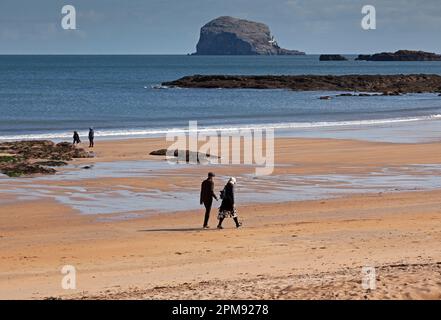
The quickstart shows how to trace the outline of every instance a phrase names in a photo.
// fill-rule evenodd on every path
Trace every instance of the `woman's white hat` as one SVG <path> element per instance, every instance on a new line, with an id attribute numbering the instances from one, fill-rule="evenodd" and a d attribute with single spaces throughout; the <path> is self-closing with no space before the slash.
<path id="1" fill-rule="evenodd" d="M 229 179 L 229 182 L 233 183 L 231 184 L 236 184 L 236 178 L 232 177 Z"/>

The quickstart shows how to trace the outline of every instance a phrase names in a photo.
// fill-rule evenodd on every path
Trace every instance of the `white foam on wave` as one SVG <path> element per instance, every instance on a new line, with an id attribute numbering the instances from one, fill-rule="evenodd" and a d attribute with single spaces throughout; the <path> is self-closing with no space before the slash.
<path id="1" fill-rule="evenodd" d="M 160 84 L 156 84 L 158 85 L 153 85 L 149 88 L 154 89 L 169 89 L 170 87 Z M 148 87 L 146 86 L 143 88 L 148 89 Z"/>
<path id="2" fill-rule="evenodd" d="M 410 122 L 425 121 L 441 119 L 441 114 L 434 115 L 396 118 L 361 120 L 335 121 L 307 122 L 273 123 L 265 124 L 234 125 L 227 127 L 207 126 L 209 127 L 198 127 L 198 132 L 202 133 L 231 132 L 249 129 L 304 129 L 321 128 L 344 127 L 348 127 L 369 126 Z M 160 136 L 169 133 L 189 133 L 189 128 L 160 128 L 156 129 L 130 129 L 108 130 L 101 130 L 95 131 L 95 136 L 104 138 L 121 137 L 121 138 L 135 136 L 141 137 L 146 136 Z M 72 132 L 54 132 L 50 133 L 24 134 L 7 136 L 0 136 L 0 140 L 13 140 L 60 139 L 72 139 Z M 82 136 L 87 136 L 88 131 L 78 132 Z"/>

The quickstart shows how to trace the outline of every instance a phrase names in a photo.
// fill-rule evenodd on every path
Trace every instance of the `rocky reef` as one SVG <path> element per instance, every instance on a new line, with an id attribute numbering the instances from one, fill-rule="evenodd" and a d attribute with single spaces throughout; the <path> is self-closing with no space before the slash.
<path id="1" fill-rule="evenodd" d="M 421 51 L 400 50 L 393 53 L 391 52 L 387 52 L 379 53 L 371 55 L 359 55 L 355 60 L 364 61 L 441 61 L 441 55 L 433 53 Z"/>
<path id="2" fill-rule="evenodd" d="M 202 161 L 208 161 L 208 158 L 219 158 L 219 157 L 212 155 L 208 153 L 204 154 L 204 153 L 189 151 L 191 150 L 174 150 L 161 149 L 150 152 L 150 155 L 159 156 L 167 156 L 176 158 L 177 161 L 181 161 L 190 162 L 190 161 L 195 159 L 198 163 Z"/>
<path id="3" fill-rule="evenodd" d="M 89 158 L 93 156 L 82 148 L 78 148 L 67 142 L 63 142 L 56 144 L 54 142 L 46 140 L 37 140 L 35 141 L 24 141 L 6 142 L 0 143 L 0 172 L 11 177 L 17 177 L 25 175 L 44 174 L 53 174 L 57 171 L 52 167 L 57 167 L 67 165 L 67 162 L 75 158 Z"/>
<path id="4" fill-rule="evenodd" d="M 421 74 L 412 74 L 408 75 L 344 75 L 340 76 L 330 75 L 325 76 L 319 75 L 298 75 L 294 76 L 282 75 L 258 75 L 254 76 L 248 75 L 199 75 L 187 76 L 177 80 L 163 83 L 163 85 L 170 87 L 195 88 L 218 88 L 233 89 L 237 88 L 254 89 L 286 89 L 298 91 L 348 91 L 371 92 L 421 93 L 425 92 L 436 93 L 441 93 L 441 76 L 437 75 Z"/>
<path id="5" fill-rule="evenodd" d="M 341 55 L 335 54 L 321 54 L 319 58 L 320 61 L 346 61 L 349 60 L 345 57 Z"/>
<path id="6" fill-rule="evenodd" d="M 302 55 L 305 53 L 295 50 L 282 49 L 271 34 L 269 27 L 262 23 L 235 18 L 227 16 L 223 16 L 215 19 L 209 22 L 201 28 L 199 41 L 197 45 L 197 51 L 193 55 Z"/>

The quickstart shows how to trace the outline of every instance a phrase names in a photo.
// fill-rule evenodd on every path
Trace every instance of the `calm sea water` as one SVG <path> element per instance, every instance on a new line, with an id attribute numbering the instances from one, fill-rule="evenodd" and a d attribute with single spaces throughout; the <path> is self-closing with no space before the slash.
<path id="1" fill-rule="evenodd" d="M 0 56 L 0 139 L 43 138 L 70 138 L 74 129 L 83 134 L 93 125 L 99 137 L 134 136 L 145 136 L 164 133 L 167 129 L 188 127 L 188 120 L 197 120 L 200 127 L 225 128 L 252 126 L 272 126 L 282 128 L 315 128 L 346 125 L 358 126 L 416 121 L 425 121 L 438 118 L 441 113 L 441 98 L 433 94 L 418 94 L 395 97 L 347 97 L 324 101 L 318 99 L 324 92 L 293 92 L 282 90 L 154 89 L 162 82 L 193 74 L 395 74 L 424 73 L 441 74 L 441 62 L 319 62 L 317 56 L 270 57 L 133 56 Z"/>

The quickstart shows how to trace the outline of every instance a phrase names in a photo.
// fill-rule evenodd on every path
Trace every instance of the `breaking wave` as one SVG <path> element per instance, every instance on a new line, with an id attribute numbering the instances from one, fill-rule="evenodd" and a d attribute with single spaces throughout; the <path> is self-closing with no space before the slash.
<path id="1" fill-rule="evenodd" d="M 248 124 L 225 126 L 212 126 L 198 127 L 197 131 L 201 133 L 209 133 L 235 131 L 249 129 L 294 129 L 326 128 L 339 127 L 348 127 L 369 126 L 389 124 L 422 121 L 441 119 L 441 114 L 433 114 L 435 115 L 408 117 L 381 119 L 359 120 L 337 121 L 305 122 L 272 123 L 262 124 Z M 96 130 L 94 134 L 98 137 L 107 138 L 140 137 L 157 136 L 162 136 L 168 133 L 188 133 L 190 129 L 186 128 L 169 128 L 147 129 L 120 129 Z M 70 139 L 72 136 L 72 132 L 48 132 L 46 133 L 35 133 L 0 136 L 0 140 L 11 140 L 62 139 Z M 79 132 L 81 136 L 87 136 L 87 131 Z"/>

